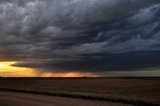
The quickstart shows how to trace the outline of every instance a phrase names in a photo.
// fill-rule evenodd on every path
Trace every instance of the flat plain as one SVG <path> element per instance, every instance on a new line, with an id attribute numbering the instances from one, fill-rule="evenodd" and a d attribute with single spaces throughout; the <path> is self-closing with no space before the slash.
<path id="1" fill-rule="evenodd" d="M 1 78 L 0 81 L 0 90 L 3 91 L 21 91 L 19 92 L 33 91 L 30 93 L 38 93 L 42 92 L 42 94 L 59 96 L 63 96 L 77 98 L 87 99 L 98 100 L 116 102 L 139 105 L 160 105 L 160 78 Z"/>

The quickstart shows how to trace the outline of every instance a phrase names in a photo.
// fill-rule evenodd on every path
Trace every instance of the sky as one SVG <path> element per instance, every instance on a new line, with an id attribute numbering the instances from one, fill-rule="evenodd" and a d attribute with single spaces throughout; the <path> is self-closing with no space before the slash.
<path id="1" fill-rule="evenodd" d="M 29 76 L 60 77 L 99 76 L 160 76 L 160 18 L 160 0 L 0 0 L 0 76 Z"/>

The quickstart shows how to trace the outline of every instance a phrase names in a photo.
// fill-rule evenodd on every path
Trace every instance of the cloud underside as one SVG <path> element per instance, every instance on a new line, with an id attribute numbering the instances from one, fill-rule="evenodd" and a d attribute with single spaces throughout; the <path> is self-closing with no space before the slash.
<path id="1" fill-rule="evenodd" d="M 89 72 L 109 71 L 116 70 L 133 70 L 143 68 L 160 67 L 160 18 L 160 0 L 99 0 L 51 0 L 1 0 L 0 3 L 0 61 L 7 61 L 12 60 L 19 61 L 15 66 L 26 67 L 30 67 L 49 70 L 60 71 L 72 71 L 70 70 Z"/>

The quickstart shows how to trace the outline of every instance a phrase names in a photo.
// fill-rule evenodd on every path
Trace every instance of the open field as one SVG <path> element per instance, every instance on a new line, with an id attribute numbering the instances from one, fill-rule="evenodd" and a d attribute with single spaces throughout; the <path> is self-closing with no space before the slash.
<path id="1" fill-rule="evenodd" d="M 29 93 L 38 93 L 43 92 L 42 94 L 52 95 L 59 96 L 73 97 L 80 98 L 98 100 L 103 100 L 115 102 L 120 102 L 125 103 L 145 105 L 160 105 L 160 78 L 1 78 L 0 81 L 0 90 L 16 91 L 17 93 L 18 91 L 22 92 L 33 91 Z"/>

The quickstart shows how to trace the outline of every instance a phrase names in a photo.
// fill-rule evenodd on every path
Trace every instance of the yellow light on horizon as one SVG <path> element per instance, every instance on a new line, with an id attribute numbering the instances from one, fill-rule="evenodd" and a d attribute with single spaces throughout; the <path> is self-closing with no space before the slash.
<path id="1" fill-rule="evenodd" d="M 32 69 L 30 70 L 26 70 L 28 69 L 24 67 L 20 67 L 12 66 L 12 65 L 17 63 L 17 61 L 9 61 L 5 62 L 0 62 L 0 75 L 7 77 L 5 76 L 11 76 L 15 77 L 16 76 L 33 76 L 32 73 L 33 75 L 33 70 Z"/>
<path id="2" fill-rule="evenodd" d="M 12 65 L 17 63 L 17 61 L 9 61 L 7 62 L 0 62 L 0 76 L 7 77 L 84 77 L 82 76 L 91 77 L 95 77 L 96 75 L 92 73 L 82 72 L 71 71 L 69 72 L 60 72 L 48 71 L 44 70 L 46 71 L 41 71 L 38 69 L 24 67 L 20 67 L 12 66 Z"/>
<path id="3" fill-rule="evenodd" d="M 0 68 L 2 68 L 12 65 L 16 63 L 16 61 L 12 61 L 10 62 L 0 62 Z"/>

